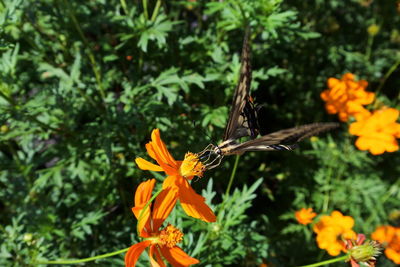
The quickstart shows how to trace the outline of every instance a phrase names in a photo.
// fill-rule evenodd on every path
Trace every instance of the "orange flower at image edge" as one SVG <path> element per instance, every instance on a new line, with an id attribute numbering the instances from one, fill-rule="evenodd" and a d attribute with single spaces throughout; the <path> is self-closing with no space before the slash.
<path id="1" fill-rule="evenodd" d="M 174 207 L 177 199 L 176 197 L 177 191 L 174 187 L 162 191 L 156 198 L 152 211 L 149 204 L 146 208 L 147 203 L 151 198 L 152 191 L 156 180 L 152 179 L 140 184 L 137 189 L 135 195 L 135 207 L 131 209 L 138 220 L 138 229 L 139 235 L 145 240 L 130 247 L 125 257 L 125 267 L 134 267 L 139 257 L 144 250 L 149 247 L 149 255 L 151 266 L 165 266 L 161 255 L 173 266 L 189 266 L 200 262 L 196 259 L 188 255 L 180 248 L 176 244 L 182 241 L 183 235 L 180 231 L 173 226 L 169 225 L 160 231 L 159 229 Z"/>
<path id="2" fill-rule="evenodd" d="M 315 216 L 317 215 L 313 210 L 312 208 L 308 208 L 308 209 L 303 208 L 300 210 L 295 212 L 295 216 L 298 223 L 305 225 L 310 224 Z"/>
<path id="3" fill-rule="evenodd" d="M 399 116 L 399 110 L 392 108 L 383 108 L 385 109 L 378 110 L 364 120 L 358 121 L 351 124 L 349 130 L 350 134 L 359 136 L 355 143 L 358 149 L 363 150 L 369 150 L 374 155 L 378 155 L 387 152 L 393 152 L 398 150 L 399 148 L 396 138 L 400 138 L 400 124 L 396 122 Z"/>
<path id="4" fill-rule="evenodd" d="M 150 157 L 156 161 L 158 165 L 152 163 L 140 157 L 135 160 L 139 168 L 143 170 L 160 171 L 164 171 L 168 176 L 163 183 L 163 188 L 171 187 L 177 189 L 177 196 L 179 199 L 182 207 L 187 215 L 200 219 L 207 222 L 216 222 L 216 217 L 211 209 L 205 203 L 205 198 L 195 192 L 187 180 L 191 180 L 195 176 L 201 177 L 205 168 L 203 164 L 198 160 L 197 155 L 189 152 L 185 155 L 185 159 L 182 161 L 176 161 L 169 152 L 161 138 L 159 129 L 152 130 L 151 139 L 153 140 L 146 144 L 146 150 Z"/>
<path id="5" fill-rule="evenodd" d="M 400 264 L 400 228 L 387 225 L 388 226 L 381 226 L 376 229 L 371 235 L 371 238 L 378 241 L 383 244 L 386 248 L 384 252 L 387 257 L 397 264 Z"/>
<path id="6" fill-rule="evenodd" d="M 344 216 L 338 211 L 333 211 L 330 216 L 326 215 L 321 217 L 319 222 L 314 225 L 313 230 L 317 235 L 317 239 L 318 247 L 327 251 L 329 255 L 334 256 L 339 255 L 341 251 L 345 251 L 344 242 L 341 240 L 348 239 L 356 239 L 356 233 L 352 229 L 354 225 L 354 219 L 349 216 Z"/>

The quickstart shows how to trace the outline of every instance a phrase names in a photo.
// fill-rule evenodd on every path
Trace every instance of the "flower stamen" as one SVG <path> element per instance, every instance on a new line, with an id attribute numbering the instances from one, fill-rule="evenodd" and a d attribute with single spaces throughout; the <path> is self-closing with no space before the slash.
<path id="1" fill-rule="evenodd" d="M 177 243 L 181 242 L 183 238 L 183 234 L 180 230 L 169 224 L 160 232 L 159 239 L 159 244 L 165 246 L 169 248 L 175 247 Z"/>
<path id="2" fill-rule="evenodd" d="M 205 172 L 205 167 L 201 161 L 199 160 L 198 155 L 190 152 L 189 152 L 185 154 L 185 157 L 180 167 L 179 171 L 182 176 L 186 178 L 195 176 L 202 177 L 204 170 Z"/>

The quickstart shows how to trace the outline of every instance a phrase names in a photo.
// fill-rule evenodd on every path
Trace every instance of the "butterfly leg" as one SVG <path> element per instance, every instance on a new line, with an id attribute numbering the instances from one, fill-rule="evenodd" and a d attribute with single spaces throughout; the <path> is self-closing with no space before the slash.
<path id="1" fill-rule="evenodd" d="M 221 161 L 222 161 L 223 155 L 220 154 L 216 156 L 211 162 L 206 164 L 205 166 L 207 170 L 208 170 L 212 169 L 220 165 Z"/>

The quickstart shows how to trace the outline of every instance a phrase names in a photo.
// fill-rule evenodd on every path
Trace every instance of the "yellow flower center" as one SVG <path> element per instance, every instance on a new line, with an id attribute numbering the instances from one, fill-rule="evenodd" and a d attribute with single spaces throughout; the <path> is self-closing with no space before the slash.
<path id="1" fill-rule="evenodd" d="M 181 165 L 179 170 L 181 175 L 186 178 L 195 176 L 202 177 L 203 173 L 205 170 L 205 166 L 200 162 L 198 157 L 197 154 L 196 154 L 189 152 L 185 154 L 185 157 Z"/>
<path id="2" fill-rule="evenodd" d="M 174 247 L 177 243 L 181 242 L 183 238 L 183 236 L 182 232 L 173 226 L 169 224 L 168 226 L 163 229 L 160 233 L 158 243 L 159 241 L 159 244 L 167 247 L 170 248 Z"/>

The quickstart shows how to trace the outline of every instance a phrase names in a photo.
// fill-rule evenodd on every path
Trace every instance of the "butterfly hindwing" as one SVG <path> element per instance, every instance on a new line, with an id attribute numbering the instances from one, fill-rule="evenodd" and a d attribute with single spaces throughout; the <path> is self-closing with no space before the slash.
<path id="1" fill-rule="evenodd" d="M 304 139 L 320 133 L 326 131 L 339 127 L 339 123 L 315 123 L 313 124 L 308 124 L 293 128 L 281 130 L 270 134 L 265 135 L 256 139 L 247 141 L 243 143 L 237 144 L 233 144 L 229 147 L 224 148 L 226 154 L 239 154 L 243 153 L 247 151 L 262 151 L 285 150 L 291 150 L 296 147 L 296 143 Z"/>

